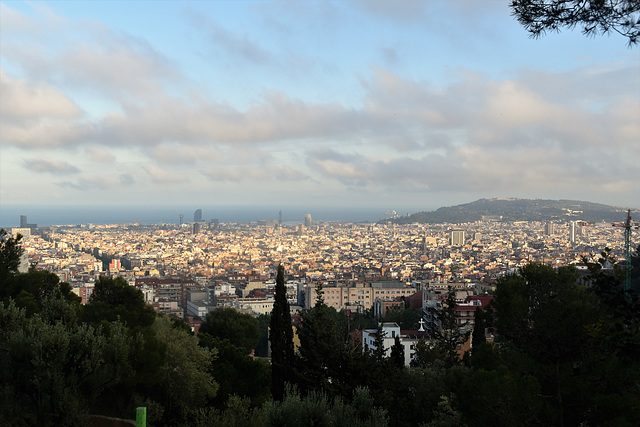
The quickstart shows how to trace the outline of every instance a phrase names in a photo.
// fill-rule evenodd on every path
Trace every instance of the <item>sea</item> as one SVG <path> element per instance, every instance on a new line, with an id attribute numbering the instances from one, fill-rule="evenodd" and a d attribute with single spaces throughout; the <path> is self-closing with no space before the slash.
<path id="1" fill-rule="evenodd" d="M 179 223 L 181 213 L 185 222 L 190 222 L 194 220 L 195 209 L 202 209 L 202 220 L 207 222 L 216 219 L 222 223 L 238 222 L 245 223 L 263 220 L 278 220 L 280 211 L 282 212 L 282 221 L 288 223 L 303 223 L 306 215 L 310 213 L 313 222 L 373 222 L 392 217 L 394 210 L 399 215 L 405 215 L 427 209 L 410 208 L 400 211 L 391 207 L 354 207 L 332 206 L 327 207 L 275 206 L 119 206 L 46 206 L 24 205 L 0 205 L 0 228 L 16 227 L 20 226 L 20 215 L 26 215 L 28 223 L 40 226 L 102 224 L 124 224 L 138 222 L 143 225 Z"/>

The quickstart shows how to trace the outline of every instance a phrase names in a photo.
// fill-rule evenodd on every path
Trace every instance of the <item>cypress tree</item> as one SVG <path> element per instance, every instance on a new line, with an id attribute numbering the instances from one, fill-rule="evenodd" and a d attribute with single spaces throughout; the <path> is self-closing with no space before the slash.
<path id="1" fill-rule="evenodd" d="M 293 340 L 293 333 L 291 321 L 290 308 L 286 296 L 286 288 L 284 284 L 284 267 L 281 263 L 278 267 L 274 300 L 274 304 L 270 324 L 270 333 L 269 337 L 271 344 L 272 374 L 272 383 L 271 390 L 273 399 L 279 401 L 284 400 L 285 390 L 285 384 L 291 381 L 294 361 Z"/>

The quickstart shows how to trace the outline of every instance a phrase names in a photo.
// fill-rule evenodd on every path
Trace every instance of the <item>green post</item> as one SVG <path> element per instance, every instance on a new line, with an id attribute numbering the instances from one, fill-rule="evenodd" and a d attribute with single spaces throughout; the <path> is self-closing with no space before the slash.
<path id="1" fill-rule="evenodd" d="M 136 427 L 146 427 L 146 407 L 137 407 L 136 410 Z"/>

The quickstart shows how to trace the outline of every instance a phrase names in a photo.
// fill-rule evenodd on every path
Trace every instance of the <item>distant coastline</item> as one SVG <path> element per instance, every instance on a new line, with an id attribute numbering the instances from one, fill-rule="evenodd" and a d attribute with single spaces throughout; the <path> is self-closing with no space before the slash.
<path id="1" fill-rule="evenodd" d="M 147 206 L 143 207 L 121 206 L 43 206 L 1 205 L 0 210 L 0 227 L 4 228 L 19 227 L 19 215 L 27 215 L 29 223 L 33 223 L 39 226 L 89 224 L 122 224 L 140 221 L 142 225 L 165 223 L 179 223 L 179 215 L 184 214 L 184 222 L 192 222 L 195 209 L 202 209 L 202 219 L 207 222 L 215 218 L 222 222 L 249 222 L 263 220 L 278 220 L 280 209 L 282 213 L 282 221 L 288 223 L 297 222 L 302 223 L 306 214 L 311 214 L 313 221 L 329 222 L 333 221 L 352 222 L 375 222 L 385 217 L 385 213 L 390 207 L 336 207 L 262 206 Z M 415 208 L 404 212 L 416 212 Z"/>

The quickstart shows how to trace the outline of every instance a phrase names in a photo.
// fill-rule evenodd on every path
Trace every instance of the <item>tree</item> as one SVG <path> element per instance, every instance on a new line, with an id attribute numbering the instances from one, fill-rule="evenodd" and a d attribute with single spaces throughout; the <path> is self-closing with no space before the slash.
<path id="1" fill-rule="evenodd" d="M 3 299 L 8 302 L 8 298 L 12 298 L 18 307 L 26 308 L 29 315 L 39 312 L 43 309 L 44 302 L 52 298 L 63 298 L 78 309 L 80 304 L 80 298 L 72 292 L 71 286 L 65 282 L 60 282 L 59 278 L 56 274 L 46 271 L 40 271 L 31 267 L 27 273 L 12 274 L 6 279 L 2 288 Z"/>
<path id="2" fill-rule="evenodd" d="M 123 374 L 128 374 L 126 361 L 131 347 L 131 342 L 120 323 L 114 324 L 108 337 L 101 326 L 95 328 L 90 325 L 76 322 L 70 318 L 61 321 L 56 314 L 65 311 L 71 316 L 75 316 L 75 310 L 65 299 L 51 299 L 45 301 L 42 312 L 29 317 L 11 301 L 7 307 L 0 303 L 0 419 L 10 425 L 85 425 L 85 415 L 93 408 L 105 389 L 122 378 Z M 59 308 L 67 304 L 67 310 Z"/>
<path id="3" fill-rule="evenodd" d="M 271 343 L 272 375 L 272 384 L 271 388 L 273 398 L 278 401 L 283 401 L 285 394 L 285 384 L 292 381 L 292 372 L 294 361 L 293 338 L 290 309 L 286 296 L 286 288 L 284 282 L 284 267 L 281 263 L 278 267 L 273 309 L 271 317 L 269 338 Z"/>
<path id="4" fill-rule="evenodd" d="M 421 317 L 420 313 L 417 310 L 409 308 L 404 308 L 394 307 L 388 311 L 384 317 L 383 322 L 389 322 L 396 323 L 403 329 L 415 329 L 417 324 Z"/>
<path id="5" fill-rule="evenodd" d="M 209 369 L 219 386 L 217 394 L 211 402 L 216 408 L 222 408 L 229 403 L 230 399 L 234 396 L 248 399 L 251 406 L 258 407 L 271 399 L 270 385 L 271 381 L 271 365 L 264 359 L 250 357 L 245 350 L 230 343 L 228 339 L 214 338 L 207 334 L 198 334 L 200 346 L 208 348 L 215 353 L 215 357 L 209 365 Z"/>
<path id="6" fill-rule="evenodd" d="M 354 374 L 351 372 L 354 348 L 348 340 L 346 316 L 342 313 L 338 313 L 333 307 L 328 307 L 319 297 L 314 307 L 301 314 L 301 324 L 298 330 L 298 336 L 300 341 L 299 354 L 300 371 L 304 373 L 297 378 L 297 384 L 300 388 L 300 392 L 304 394 L 312 390 L 321 391 L 332 397 L 339 395 L 345 395 L 353 390 L 353 383 L 351 379 Z M 356 351 L 360 351 L 359 347 Z"/>
<path id="7" fill-rule="evenodd" d="M 469 336 L 469 332 L 463 331 L 457 319 L 455 293 L 454 288 L 450 287 L 446 298 L 438 312 L 440 324 L 438 328 L 434 331 L 435 339 L 441 355 L 442 355 L 447 366 L 457 365 L 460 361 L 459 347 L 466 342 Z"/>
<path id="8" fill-rule="evenodd" d="M 260 334 L 258 324 L 258 320 L 248 314 L 242 313 L 232 308 L 219 308 L 208 313 L 204 322 L 200 325 L 199 333 L 205 333 L 217 338 L 228 339 L 232 345 L 243 348 L 247 355 L 254 349 L 258 341 Z"/>
<path id="9" fill-rule="evenodd" d="M 181 328 L 176 328 L 165 316 L 158 316 L 153 325 L 153 329 L 159 339 L 166 347 L 166 355 L 165 362 L 156 372 L 161 381 L 151 394 L 162 406 L 162 424 L 171 425 L 188 422 L 197 409 L 205 407 L 209 399 L 215 396 L 218 386 L 211 375 L 207 372 L 207 368 L 211 363 L 214 354 L 210 349 L 198 346 L 198 338 L 189 334 Z"/>
<path id="10" fill-rule="evenodd" d="M 382 427 L 389 425 L 389 419 L 385 410 L 374 405 L 374 400 L 366 388 L 357 387 L 348 398 L 352 401 L 349 405 L 340 397 L 334 399 L 321 392 L 312 392 L 303 397 L 294 390 L 289 391 L 282 402 L 274 402 L 266 408 L 268 421 L 265 425 L 272 426 L 283 426 L 290 427 L 306 425 L 315 426 L 359 426 Z"/>
<path id="11" fill-rule="evenodd" d="M 384 362 L 383 361 L 386 356 L 386 350 L 384 344 L 384 338 L 386 337 L 386 333 L 383 327 L 384 324 L 381 321 L 378 326 L 373 345 L 375 347 L 372 355 L 378 363 Z"/>
<path id="12" fill-rule="evenodd" d="M 5 229 L 0 229 L 0 292 L 5 285 L 8 278 L 17 272 L 24 249 L 20 243 L 22 235 L 18 234 L 15 238 L 8 235 Z"/>
<path id="13" fill-rule="evenodd" d="M 552 425 L 632 425 L 631 421 L 640 407 L 640 392 L 637 387 L 640 376 L 639 356 L 640 336 L 637 308 L 633 310 L 623 296 L 619 280 L 615 276 L 598 270 L 590 288 L 576 285 L 577 274 L 573 267 L 565 267 L 555 270 L 548 266 L 534 263 L 521 268 L 517 273 L 500 279 L 497 285 L 495 300 L 497 336 L 501 362 L 520 378 L 531 378 L 538 382 L 539 391 L 532 391 L 528 398 L 532 404 L 527 406 L 544 408 L 537 413 L 537 423 Z M 617 293 L 619 298 L 610 298 Z"/>
<path id="14" fill-rule="evenodd" d="M 104 320 L 108 322 L 112 322 L 119 319 L 125 323 L 131 328 L 137 326 L 144 327 L 148 327 L 153 324 L 156 314 L 153 307 L 146 305 L 142 292 L 129 284 L 121 277 L 110 278 L 102 276 L 95 284 L 94 291 L 88 304 L 85 305 L 83 314 L 85 321 L 92 322 L 100 322 Z"/>
<path id="15" fill-rule="evenodd" d="M 559 32 L 563 28 L 573 29 L 577 26 L 582 28 L 583 35 L 592 36 L 614 32 L 627 38 L 629 46 L 637 45 L 640 35 L 640 1 L 636 0 L 512 0 L 511 4 L 512 14 L 525 29 L 529 32 L 532 37 L 537 38 L 549 31 Z"/>
<path id="16" fill-rule="evenodd" d="M 484 310 L 480 307 L 478 307 L 475 313 L 474 324 L 472 335 L 472 348 L 475 348 L 486 342 L 485 329 L 486 329 L 485 316 Z"/>
<path id="17" fill-rule="evenodd" d="M 396 336 L 394 340 L 394 344 L 391 348 L 390 358 L 391 362 L 395 367 L 400 368 L 404 367 L 404 363 L 405 355 L 404 349 L 400 341 L 400 337 Z"/>

